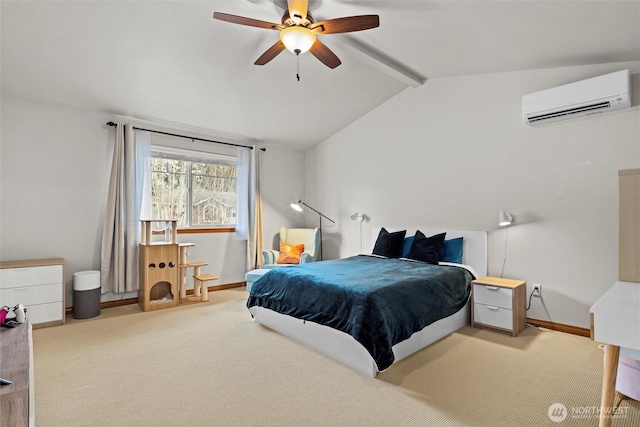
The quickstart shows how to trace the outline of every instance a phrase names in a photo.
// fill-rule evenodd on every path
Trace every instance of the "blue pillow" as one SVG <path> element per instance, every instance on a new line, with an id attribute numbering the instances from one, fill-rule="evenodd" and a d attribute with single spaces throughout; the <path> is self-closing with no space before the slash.
<path id="1" fill-rule="evenodd" d="M 402 258 L 406 258 L 409 252 L 415 236 L 410 236 L 412 237 L 408 237 L 404 238 L 402 247 L 401 256 Z"/>
<path id="2" fill-rule="evenodd" d="M 462 264 L 463 246 L 463 237 L 454 239 L 446 240 L 445 241 L 440 251 L 440 261 Z"/>

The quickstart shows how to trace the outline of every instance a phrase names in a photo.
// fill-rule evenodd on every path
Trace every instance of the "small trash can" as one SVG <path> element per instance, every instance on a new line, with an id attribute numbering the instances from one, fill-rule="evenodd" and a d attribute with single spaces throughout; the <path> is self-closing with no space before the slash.
<path id="1" fill-rule="evenodd" d="M 75 318 L 80 319 L 85 319 L 95 317 L 100 315 L 100 298 L 101 294 L 100 275 L 100 271 L 82 271 L 74 273 L 73 281 L 73 313 Z"/>

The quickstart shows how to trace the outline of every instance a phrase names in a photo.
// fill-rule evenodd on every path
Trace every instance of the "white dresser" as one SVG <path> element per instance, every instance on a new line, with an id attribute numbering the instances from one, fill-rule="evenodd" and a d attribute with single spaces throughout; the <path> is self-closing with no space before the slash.
<path id="1" fill-rule="evenodd" d="M 65 323 L 65 273 L 64 258 L 5 262 L 0 263 L 0 305 L 5 305 L 12 308 L 17 304 L 21 303 L 26 307 L 29 321 L 34 327 L 40 327 L 63 324 Z"/>

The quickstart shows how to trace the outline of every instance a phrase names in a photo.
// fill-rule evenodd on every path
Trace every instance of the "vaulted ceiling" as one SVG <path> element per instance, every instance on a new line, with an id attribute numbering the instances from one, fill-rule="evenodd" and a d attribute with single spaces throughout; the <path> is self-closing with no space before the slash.
<path id="1" fill-rule="evenodd" d="M 300 55 L 300 82 L 296 78 L 296 55 L 285 51 L 263 67 L 252 63 L 279 38 L 276 31 L 231 24 L 212 19 L 214 10 L 279 23 L 286 4 L 283 0 L 238 0 L 220 1 L 1 1 L 1 84 L 2 96 L 151 120 L 168 126 L 177 125 L 198 129 L 229 139 L 237 138 L 306 151 L 403 90 L 414 90 L 436 78 L 612 62 L 640 60 L 640 1 L 422 1 L 310 0 L 309 9 L 316 21 L 352 15 L 379 14 L 380 28 L 355 33 L 318 36 L 343 62 L 332 71 L 310 54 Z"/>

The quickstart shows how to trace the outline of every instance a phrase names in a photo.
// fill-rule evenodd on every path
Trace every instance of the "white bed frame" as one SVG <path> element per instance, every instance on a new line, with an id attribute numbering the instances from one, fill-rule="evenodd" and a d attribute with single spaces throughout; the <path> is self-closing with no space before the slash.
<path id="1" fill-rule="evenodd" d="M 254 317 L 255 321 L 281 334 L 308 346 L 321 353 L 326 355 L 371 377 L 375 377 L 378 373 L 377 366 L 366 349 L 350 335 L 332 328 L 309 321 L 305 321 L 261 307 L 253 306 L 249 310 Z M 437 321 L 415 333 L 408 339 L 397 344 L 392 347 L 395 358 L 394 363 L 408 356 L 470 323 L 470 300 L 464 308 L 452 315 Z M 471 266 L 478 278 L 487 275 L 487 231 L 447 231 L 447 239 L 463 237 L 463 264 Z M 443 231 L 437 231 L 420 229 L 427 237 Z M 407 237 L 415 235 L 415 230 L 407 230 Z M 380 229 L 373 229 L 374 242 Z"/>

